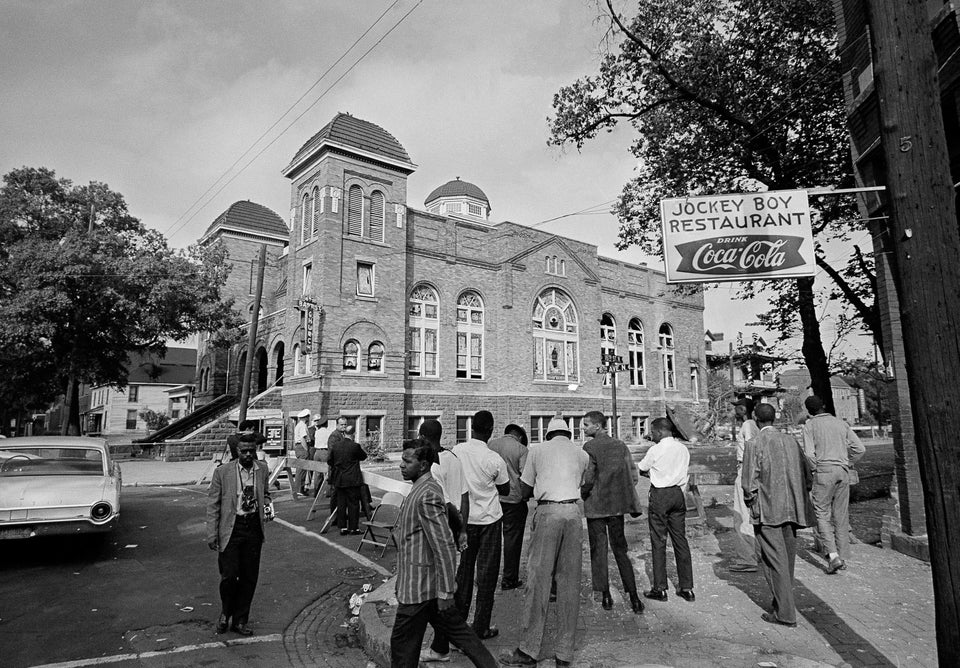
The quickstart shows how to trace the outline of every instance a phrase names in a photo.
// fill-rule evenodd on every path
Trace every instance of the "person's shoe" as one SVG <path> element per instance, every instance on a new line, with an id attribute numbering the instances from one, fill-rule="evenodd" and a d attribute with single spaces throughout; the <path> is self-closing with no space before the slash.
<path id="1" fill-rule="evenodd" d="M 497 627 L 491 626 L 485 630 L 477 633 L 478 637 L 482 640 L 486 640 L 494 638 L 499 635 L 499 631 Z"/>
<path id="2" fill-rule="evenodd" d="M 344 529 L 340 529 L 340 535 L 346 535 L 350 532 L 347 531 L 349 530 L 345 528 Z"/>
<path id="3" fill-rule="evenodd" d="M 357 529 L 354 529 L 349 531 L 350 535 L 359 535 L 362 533 L 361 530 Z"/>
<path id="4" fill-rule="evenodd" d="M 667 592 L 664 590 L 654 588 L 647 591 L 643 591 L 643 597 L 649 599 L 664 602 L 668 600 Z"/>
<path id="5" fill-rule="evenodd" d="M 421 651 L 419 659 L 422 662 L 449 662 L 450 658 L 449 653 L 442 654 L 433 650 L 429 647 Z"/>
<path id="6" fill-rule="evenodd" d="M 511 590 L 521 588 L 523 587 L 524 583 L 522 580 L 518 580 L 514 582 L 503 582 L 501 586 L 501 590 Z"/>
<path id="7" fill-rule="evenodd" d="M 216 628 L 215 629 L 217 634 L 224 634 L 228 630 L 229 624 L 229 617 L 225 614 L 221 613 L 216 624 Z"/>
<path id="8" fill-rule="evenodd" d="M 736 563 L 729 566 L 728 570 L 732 572 L 745 573 L 750 573 L 757 572 L 758 569 L 756 565 L 752 564 L 744 563 Z"/>
<path id="9" fill-rule="evenodd" d="M 840 557 L 834 557 L 829 560 L 826 570 L 826 574 L 834 574 L 844 566 L 843 561 L 838 558 Z"/>
<path id="10" fill-rule="evenodd" d="M 235 623 L 232 627 L 233 631 L 242 636 L 249 636 L 253 635 L 253 631 L 248 627 L 246 622 Z"/>
<path id="11" fill-rule="evenodd" d="M 629 595 L 632 609 L 635 614 L 642 614 L 644 611 L 644 606 L 640 598 L 636 592 L 631 592 Z"/>
<path id="12" fill-rule="evenodd" d="M 788 622 L 781 620 L 773 614 L 764 612 L 761 616 L 761 620 L 774 624 L 781 625 L 792 628 L 797 626 L 797 622 Z"/>
<path id="13" fill-rule="evenodd" d="M 679 589 L 676 594 L 688 602 L 694 602 L 696 598 L 694 593 L 692 589 Z"/>
<path id="14" fill-rule="evenodd" d="M 613 606 L 613 601 L 611 595 L 609 591 L 603 591 L 602 594 L 602 600 L 601 605 L 604 610 L 612 610 Z"/>
<path id="15" fill-rule="evenodd" d="M 518 648 L 509 653 L 503 652 L 498 657 L 501 664 L 509 666 L 537 666 L 537 661 L 535 658 L 530 656 Z"/>

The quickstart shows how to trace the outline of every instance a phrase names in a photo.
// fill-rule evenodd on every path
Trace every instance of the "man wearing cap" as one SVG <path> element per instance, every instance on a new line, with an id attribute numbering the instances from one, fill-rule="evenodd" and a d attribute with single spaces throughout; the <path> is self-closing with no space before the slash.
<path id="1" fill-rule="evenodd" d="M 295 456 L 299 459 L 305 460 L 309 459 L 309 453 L 312 446 L 310 435 L 310 418 L 311 414 L 309 409 L 302 409 L 298 414 L 298 420 L 294 432 L 294 448 Z M 302 468 L 298 468 L 295 475 L 295 479 L 292 488 L 296 493 L 306 495 L 305 482 L 305 477 L 308 471 Z"/>
<path id="2" fill-rule="evenodd" d="M 655 442 L 638 465 L 641 473 L 650 477 L 648 518 L 651 540 L 652 563 L 654 576 L 651 590 L 642 592 L 645 598 L 660 601 L 667 601 L 666 540 L 668 533 L 672 541 L 679 583 L 677 594 L 688 602 L 694 602 L 692 563 L 689 545 L 685 535 L 686 504 L 684 490 L 688 480 L 689 452 L 684 444 L 673 437 L 674 425 L 668 418 L 663 417 L 653 420 L 650 436 Z"/>
<path id="3" fill-rule="evenodd" d="M 557 666 L 569 666 L 573 660 L 574 638 L 579 616 L 582 530 L 581 514 L 578 504 L 583 477 L 589 463 L 589 457 L 580 446 L 570 441 L 571 431 L 562 417 L 556 416 L 548 423 L 545 443 L 531 445 L 520 481 L 523 499 L 535 498 L 537 505 L 531 525 L 533 531 L 529 548 L 526 593 L 521 614 L 521 641 L 516 649 L 499 657 L 502 664 L 512 666 L 535 666 L 541 653 L 552 579 L 556 578 L 558 628 L 556 638 L 555 660 Z"/>
<path id="4" fill-rule="evenodd" d="M 741 423 L 736 436 L 736 450 L 737 472 L 733 493 L 734 533 L 737 561 L 730 565 L 729 570 L 736 572 L 756 572 L 757 549 L 750 513 L 744 501 L 742 482 L 742 467 L 745 443 L 759 434 L 759 428 L 753 417 L 754 401 L 747 397 L 742 397 L 733 402 L 736 417 Z"/>

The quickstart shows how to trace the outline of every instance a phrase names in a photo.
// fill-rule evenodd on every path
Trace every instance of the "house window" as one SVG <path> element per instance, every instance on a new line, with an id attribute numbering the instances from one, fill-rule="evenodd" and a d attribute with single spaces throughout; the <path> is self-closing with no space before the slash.
<path id="1" fill-rule="evenodd" d="M 367 367 L 368 371 L 377 372 L 383 372 L 383 366 L 384 348 L 382 344 L 378 342 L 374 342 L 368 347 L 367 362 Z"/>
<path id="2" fill-rule="evenodd" d="M 421 376 L 436 377 L 438 373 L 438 352 L 439 302 L 436 291 L 427 285 L 419 285 L 412 291 L 409 302 L 408 358 L 408 374 L 412 376 Z"/>
<path id="3" fill-rule="evenodd" d="M 125 428 L 128 430 L 133 430 L 137 429 L 137 423 L 138 419 L 137 410 L 131 409 L 126 411 L 126 417 Z"/>
<path id="4" fill-rule="evenodd" d="M 310 355 L 304 352 L 299 344 L 294 344 L 293 348 L 294 356 L 294 375 L 297 376 L 308 375 L 312 372 Z"/>
<path id="5" fill-rule="evenodd" d="M 690 365 L 690 384 L 692 396 L 695 402 L 700 402 L 699 393 L 699 371 L 696 365 Z"/>
<path id="6" fill-rule="evenodd" d="M 533 327 L 534 379 L 539 380 L 568 382 L 577 381 L 579 377 L 578 322 L 575 308 L 569 297 L 561 290 L 550 288 L 541 293 L 536 300 L 533 311 Z"/>
<path id="7" fill-rule="evenodd" d="M 615 355 L 616 328 L 614 318 L 608 313 L 604 313 L 601 318 L 600 327 L 600 364 L 605 366 L 609 364 L 607 356 Z M 604 374 L 602 382 L 603 386 L 610 386 L 611 376 L 616 374 Z"/>
<path id="8" fill-rule="evenodd" d="M 362 237 L 363 229 L 363 200 L 362 189 L 357 185 L 352 185 L 348 191 L 347 214 L 347 235 Z"/>
<path id="9" fill-rule="evenodd" d="M 458 298 L 457 312 L 457 378 L 481 379 L 483 375 L 483 366 L 484 308 L 482 299 L 476 291 L 466 291 Z"/>
<path id="10" fill-rule="evenodd" d="M 384 238 L 385 200 L 383 193 L 379 191 L 374 191 L 371 196 L 370 203 L 369 226 L 369 235 L 372 240 L 383 242 Z"/>
<path id="11" fill-rule="evenodd" d="M 446 208 L 446 213 L 461 213 L 461 204 L 458 202 L 449 202 L 445 204 Z"/>
<path id="12" fill-rule="evenodd" d="M 674 337 L 672 328 L 669 324 L 665 323 L 659 328 L 659 342 L 661 358 L 662 382 L 662 388 L 669 390 L 676 390 L 675 360 Z"/>
<path id="13" fill-rule="evenodd" d="M 307 263 L 303 264 L 302 273 L 302 295 L 308 295 L 312 294 L 312 261 Z"/>
<path id="14" fill-rule="evenodd" d="M 468 212 L 473 215 L 479 216 L 483 216 L 483 208 L 479 205 L 468 203 Z"/>
<path id="15" fill-rule="evenodd" d="M 311 217 L 309 211 L 309 207 L 310 199 L 309 194 L 305 194 L 302 199 L 300 210 L 301 235 L 300 242 L 301 244 L 306 243 L 309 237 L 310 221 Z"/>
<path id="16" fill-rule="evenodd" d="M 358 369 L 359 355 L 359 345 L 357 341 L 353 340 L 349 340 L 344 346 L 343 355 L 343 369 L 347 371 L 355 371 Z"/>
<path id="17" fill-rule="evenodd" d="M 357 295 L 370 297 L 374 296 L 375 280 L 374 264 L 366 262 L 357 262 Z"/>
<path id="18" fill-rule="evenodd" d="M 465 442 L 471 437 L 472 429 L 472 415 L 458 415 L 456 418 L 456 442 L 461 443 Z"/>
<path id="19" fill-rule="evenodd" d="M 135 385 L 130 385 L 128 388 L 128 403 L 135 403 L 139 401 L 139 386 Z"/>
<path id="20" fill-rule="evenodd" d="M 381 447 L 383 443 L 383 423 L 384 417 L 380 415 L 366 415 L 363 420 L 364 425 L 363 444 L 367 446 L 372 446 Z"/>
<path id="21" fill-rule="evenodd" d="M 649 416 L 633 416 L 631 421 L 632 423 L 632 436 L 637 441 L 642 441 L 648 432 Z"/>
<path id="22" fill-rule="evenodd" d="M 645 386 L 645 367 L 644 338 L 643 325 L 639 318 L 632 318 L 629 323 L 628 328 L 628 360 L 630 376 L 630 384 L 634 386 Z"/>
<path id="23" fill-rule="evenodd" d="M 312 211 L 311 236 L 316 238 L 319 228 L 319 218 L 321 213 L 323 213 L 324 203 L 322 192 L 318 187 L 314 187 L 313 191 L 312 206 Z"/>
<path id="24" fill-rule="evenodd" d="M 548 426 L 550 421 L 557 416 L 553 414 L 544 414 L 540 415 L 531 415 L 530 428 L 530 442 L 544 442 L 546 439 Z M 576 441 L 583 440 L 584 436 L 583 427 L 583 416 L 565 416 L 563 418 L 572 434 L 571 440 Z"/>
<path id="25" fill-rule="evenodd" d="M 406 439 L 414 439 L 418 437 L 420 427 L 425 420 L 431 419 L 438 420 L 440 415 L 408 415 L 406 422 Z"/>

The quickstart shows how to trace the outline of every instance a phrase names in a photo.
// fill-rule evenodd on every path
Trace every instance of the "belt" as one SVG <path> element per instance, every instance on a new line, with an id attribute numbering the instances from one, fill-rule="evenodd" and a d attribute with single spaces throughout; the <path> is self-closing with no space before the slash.
<path id="1" fill-rule="evenodd" d="M 650 490 L 652 491 L 657 490 L 661 490 L 678 489 L 682 487 L 680 485 L 676 485 L 663 487 L 656 487 L 651 485 Z"/>
<path id="2" fill-rule="evenodd" d="M 553 504 L 573 504 L 577 503 L 579 499 L 567 499 L 565 500 L 539 500 L 537 503 L 538 506 L 542 505 Z"/>

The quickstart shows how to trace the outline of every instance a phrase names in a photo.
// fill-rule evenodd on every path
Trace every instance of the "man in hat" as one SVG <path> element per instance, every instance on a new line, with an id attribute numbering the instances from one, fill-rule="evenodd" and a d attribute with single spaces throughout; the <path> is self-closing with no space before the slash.
<path id="1" fill-rule="evenodd" d="M 762 404 L 755 410 L 760 431 L 757 436 L 747 441 L 743 461 L 742 491 L 749 509 L 759 548 L 760 567 L 773 595 L 773 611 L 760 616 L 767 622 L 792 627 L 797 625 L 793 589 L 797 529 L 813 524 L 813 515 L 808 492 L 811 486 L 810 474 L 800 445 L 793 437 L 779 432 L 773 425 L 776 413 L 772 405 Z"/>
<path id="2" fill-rule="evenodd" d="M 656 443 L 647 452 L 638 466 L 642 474 L 650 476 L 648 516 L 654 577 L 652 588 L 642 593 L 646 598 L 659 601 L 667 601 L 666 540 L 668 532 L 672 541 L 679 583 L 677 595 L 689 602 L 694 602 L 692 563 L 689 545 L 685 535 L 686 504 L 684 491 L 688 480 L 689 452 L 684 444 L 674 437 L 674 425 L 668 418 L 663 417 L 653 420 L 650 436 Z"/>
<path id="3" fill-rule="evenodd" d="M 589 463 L 589 457 L 580 446 L 572 442 L 570 429 L 562 417 L 556 416 L 548 423 L 545 443 L 531 445 L 520 481 L 524 499 L 534 498 L 537 502 L 532 524 L 533 530 L 529 548 L 526 595 L 521 613 L 521 641 L 510 654 L 500 654 L 500 663 L 511 666 L 535 666 L 541 653 L 552 579 L 556 578 L 558 627 L 555 654 L 556 666 L 569 666 L 573 660 L 574 638 L 579 616 L 579 588 L 582 560 L 582 520 L 578 504 L 583 477 Z"/>
<path id="4" fill-rule="evenodd" d="M 302 409 L 298 414 L 298 420 L 294 432 L 294 448 L 295 456 L 299 459 L 305 460 L 309 459 L 309 454 L 312 447 L 312 441 L 310 431 L 311 423 L 310 418 L 311 414 L 309 409 Z M 306 495 L 305 482 L 305 477 L 308 471 L 299 467 L 296 472 L 295 478 L 292 489 L 300 494 Z"/>
<path id="5" fill-rule="evenodd" d="M 319 413 L 313 417 L 315 431 L 314 434 L 314 446 L 312 460 L 319 462 L 327 462 L 329 453 L 328 450 L 328 443 L 330 435 L 336 430 L 329 425 L 329 419 Z M 312 489 L 314 497 L 318 494 L 324 480 L 325 476 L 321 470 L 313 473 Z"/>
<path id="6" fill-rule="evenodd" d="M 737 472 L 733 493 L 734 527 L 735 548 L 737 560 L 728 568 L 734 572 L 757 572 L 756 560 L 757 550 L 749 511 L 744 501 L 742 482 L 742 467 L 745 443 L 759 434 L 759 427 L 753 419 L 754 401 L 745 395 L 733 402 L 736 417 L 740 424 L 736 437 L 736 450 Z"/>

